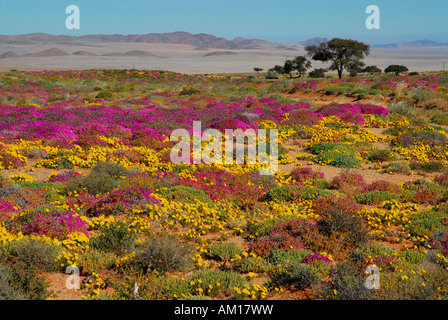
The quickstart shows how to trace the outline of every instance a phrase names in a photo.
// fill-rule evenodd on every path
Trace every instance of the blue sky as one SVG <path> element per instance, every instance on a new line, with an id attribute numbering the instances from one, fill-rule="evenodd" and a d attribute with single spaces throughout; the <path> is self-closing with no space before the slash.
<path id="1" fill-rule="evenodd" d="M 317 36 L 330 38 L 335 37 L 351 38 L 371 43 L 381 43 L 427 39 L 448 42 L 448 0 L 442 0 L 270 0 L 166 0 L 162 1 L 142 0 L 0 0 L 0 33 L 9 35 L 39 32 L 55 34 L 80 35 L 89 34 L 142 34 L 160 32 L 186 31 L 192 33 L 207 33 L 230 39 L 240 36 L 247 38 L 255 38 L 284 43 L 293 43 Z M 65 8 L 69 5 L 77 5 L 80 9 L 81 30 L 68 30 L 65 26 L 66 15 Z M 368 30 L 365 26 L 365 21 L 368 16 L 365 12 L 368 5 L 376 5 L 380 8 L 381 20 L 381 30 Z"/>

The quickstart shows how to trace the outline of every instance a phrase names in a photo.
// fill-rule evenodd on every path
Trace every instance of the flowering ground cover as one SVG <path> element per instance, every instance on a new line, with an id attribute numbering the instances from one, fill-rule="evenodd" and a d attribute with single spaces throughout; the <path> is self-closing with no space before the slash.
<path id="1" fill-rule="evenodd" d="M 68 279 L 67 267 L 79 269 L 81 284 L 75 295 L 79 299 L 134 299 L 135 283 L 141 299 L 444 299 L 448 297 L 448 171 L 448 74 L 425 74 L 414 76 L 377 75 L 338 80 L 329 78 L 323 79 L 267 80 L 258 75 L 223 74 L 217 75 L 186 75 L 162 71 L 114 70 L 3 72 L 0 77 L 0 295 L 8 299 L 64 299 L 69 289 L 54 280 L 56 275 Z M 278 169 L 273 175 L 259 175 L 263 163 L 199 164 L 174 164 L 169 155 L 176 142 L 169 140 L 174 129 L 192 131 L 193 121 L 201 121 L 201 135 L 206 129 L 279 130 Z M 369 265 L 376 267 L 379 273 L 380 289 L 367 288 Z"/>

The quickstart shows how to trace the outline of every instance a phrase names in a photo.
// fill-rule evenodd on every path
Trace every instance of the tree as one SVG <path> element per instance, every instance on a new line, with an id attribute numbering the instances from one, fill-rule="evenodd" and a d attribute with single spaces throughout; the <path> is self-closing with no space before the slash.
<path id="1" fill-rule="evenodd" d="M 292 60 L 286 60 L 283 66 L 277 65 L 270 69 L 270 70 L 280 74 L 288 74 L 292 80 L 293 77 L 293 72 L 297 70 L 298 76 L 299 79 L 305 72 L 306 74 L 307 69 L 311 67 L 311 63 L 306 57 L 302 56 L 298 56 Z"/>
<path id="2" fill-rule="evenodd" d="M 368 73 L 372 75 L 376 73 L 381 73 L 382 71 L 381 69 L 376 66 L 368 66 L 364 68 L 361 72 L 362 73 Z"/>
<path id="3" fill-rule="evenodd" d="M 356 66 L 358 67 L 364 64 L 362 61 L 370 52 L 370 46 L 361 42 L 355 40 L 347 39 L 334 38 L 327 42 L 323 42 L 318 45 L 309 45 L 304 48 L 308 54 L 314 61 L 331 62 L 329 69 L 337 71 L 339 78 L 342 78 L 343 69 L 352 69 Z"/>
<path id="4" fill-rule="evenodd" d="M 325 72 L 329 71 L 327 69 L 319 68 L 317 69 L 315 69 L 309 73 L 309 76 L 312 78 L 324 78 L 325 76 Z"/>
<path id="5" fill-rule="evenodd" d="M 297 71 L 298 73 L 298 78 L 300 78 L 303 74 L 307 72 L 307 68 L 308 70 L 311 66 L 311 62 L 304 56 L 298 56 L 292 60 L 293 69 Z"/>
<path id="6" fill-rule="evenodd" d="M 253 70 L 258 73 L 264 70 L 262 68 L 254 67 Z"/>
<path id="7" fill-rule="evenodd" d="M 269 69 L 269 71 L 274 72 L 280 74 L 285 74 L 285 70 L 283 66 L 279 65 L 275 65 L 273 68 Z"/>
<path id="8" fill-rule="evenodd" d="M 292 61 L 293 60 L 286 60 L 284 64 L 283 69 L 284 73 L 288 74 L 291 77 L 289 78 L 293 78 L 292 73 L 294 70 L 294 65 Z"/>
<path id="9" fill-rule="evenodd" d="M 407 72 L 408 70 L 409 69 L 405 66 L 403 65 L 389 65 L 384 71 L 385 73 L 389 73 L 391 72 L 395 73 L 396 76 L 403 72 Z"/>

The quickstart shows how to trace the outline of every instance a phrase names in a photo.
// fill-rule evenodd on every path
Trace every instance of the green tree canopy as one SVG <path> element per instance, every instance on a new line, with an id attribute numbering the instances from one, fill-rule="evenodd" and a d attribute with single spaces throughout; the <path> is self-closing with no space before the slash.
<path id="1" fill-rule="evenodd" d="M 370 53 L 370 46 L 364 43 L 349 39 L 335 38 L 327 42 L 322 42 L 318 45 L 309 45 L 305 47 L 308 55 L 315 61 L 330 62 L 331 64 L 329 68 L 331 70 L 337 71 L 339 78 L 342 78 L 343 69 L 346 69 L 350 71 L 359 69 L 364 64 L 362 60 Z"/>

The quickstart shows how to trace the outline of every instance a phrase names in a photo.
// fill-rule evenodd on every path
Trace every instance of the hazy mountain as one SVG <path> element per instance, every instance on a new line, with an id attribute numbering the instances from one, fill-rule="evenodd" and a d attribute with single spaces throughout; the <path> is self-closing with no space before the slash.
<path id="1" fill-rule="evenodd" d="M 0 35 L 0 43 L 5 44 L 31 44 L 36 43 L 73 44 L 89 42 L 99 43 L 114 42 L 160 43 L 171 44 L 184 44 L 191 45 L 204 50 L 208 48 L 227 49 L 256 49 L 271 42 L 263 40 L 254 39 L 236 38 L 232 40 L 228 40 L 224 38 L 220 38 L 213 35 L 203 33 L 199 34 L 191 34 L 183 31 L 168 33 L 153 33 L 141 35 L 120 35 L 116 34 L 112 35 L 106 35 L 102 34 L 78 36 L 56 35 L 41 33 L 36 33 L 20 35 Z"/>
<path id="2" fill-rule="evenodd" d="M 133 50 L 125 53 L 121 53 L 115 52 L 111 53 L 103 54 L 103 56 L 118 57 L 127 57 L 131 56 L 136 57 L 154 57 L 154 55 L 152 53 L 140 50 Z"/>
<path id="3" fill-rule="evenodd" d="M 317 37 L 303 41 L 298 44 L 300 44 L 304 46 L 313 45 L 320 45 L 318 44 L 322 42 L 326 42 L 330 41 L 326 38 L 318 37 Z"/>
<path id="4" fill-rule="evenodd" d="M 233 55 L 237 54 L 236 52 L 228 51 L 214 51 L 216 52 L 211 52 L 204 55 L 204 57 L 216 56 L 220 56 Z"/>
<path id="5" fill-rule="evenodd" d="M 43 57 L 62 56 L 66 56 L 70 55 L 70 54 L 60 49 L 53 47 L 52 48 L 34 53 L 30 53 L 21 55 L 21 57 Z"/>
<path id="6" fill-rule="evenodd" d="M 372 45 L 372 47 L 381 48 L 389 48 L 410 47 L 433 47 L 448 46 L 448 43 L 445 43 L 428 40 L 418 40 L 416 41 L 399 43 L 395 43 L 381 44 Z"/>

